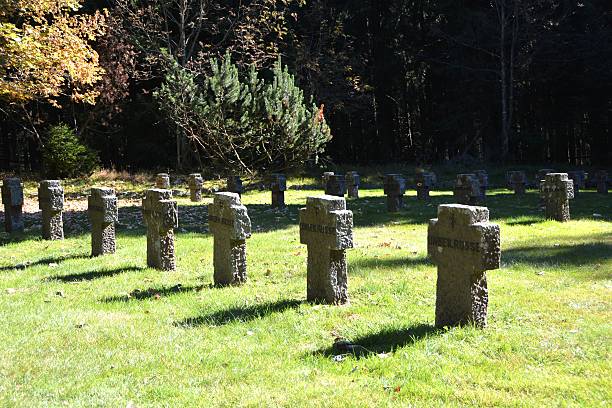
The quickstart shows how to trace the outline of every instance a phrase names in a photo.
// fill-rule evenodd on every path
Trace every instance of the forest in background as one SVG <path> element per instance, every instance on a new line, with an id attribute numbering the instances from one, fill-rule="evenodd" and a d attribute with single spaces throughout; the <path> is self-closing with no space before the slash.
<path id="1" fill-rule="evenodd" d="M 279 57 L 307 98 L 312 97 L 333 135 L 321 157 L 339 163 L 369 164 L 395 162 L 422 164 L 467 161 L 518 163 L 564 163 L 576 165 L 609 165 L 612 161 L 610 130 L 612 122 L 612 3 L 608 0 L 491 0 L 487 1 L 425 0 L 87 0 L 70 15 L 99 16 L 99 30 L 89 42 L 104 73 L 87 85 L 96 99 L 75 98 L 72 83 L 52 97 L 34 93 L 32 98 L 3 97 L 1 104 L 0 141 L 2 166 L 38 170 L 47 127 L 62 123 L 74 129 L 79 138 L 98 153 L 102 166 L 121 169 L 172 168 L 196 168 L 204 164 L 194 159 L 194 145 L 185 137 L 184 124 L 163 115 L 155 95 L 167 78 L 169 57 L 201 84 L 212 74 L 209 59 L 228 54 L 245 75 L 253 65 L 263 78 L 268 77 Z M 21 17 L 4 13 L 3 18 L 19 28 Z M 3 70 L 3 81 L 10 82 L 11 68 Z M 0 0 L 6 8 L 12 0 Z"/>

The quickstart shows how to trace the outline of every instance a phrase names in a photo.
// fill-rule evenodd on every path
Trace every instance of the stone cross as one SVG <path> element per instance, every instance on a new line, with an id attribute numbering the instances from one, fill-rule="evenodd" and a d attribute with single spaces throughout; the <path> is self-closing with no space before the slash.
<path id="1" fill-rule="evenodd" d="M 190 192 L 190 200 L 193 202 L 200 202 L 202 199 L 202 195 L 203 179 L 200 173 L 193 173 L 189 175 L 188 181 Z"/>
<path id="2" fill-rule="evenodd" d="M 570 220 L 570 213 L 569 200 L 574 198 L 574 192 L 573 181 L 569 179 L 567 173 L 548 173 L 542 181 L 540 187 L 541 196 L 545 206 L 545 214 L 546 218 L 556 220 L 562 222 Z"/>
<path id="3" fill-rule="evenodd" d="M 436 182 L 436 177 L 435 173 L 431 172 L 417 172 L 415 178 L 417 195 L 417 199 L 422 200 L 429 200 L 430 196 L 430 192 Z"/>
<path id="4" fill-rule="evenodd" d="M 19 231 L 23 231 L 24 227 L 22 211 L 23 201 L 23 186 L 19 178 L 7 177 L 3 180 L 1 192 L 2 200 L 4 206 L 5 226 L 5 231 L 9 233 Z"/>
<path id="5" fill-rule="evenodd" d="M 42 212 L 42 238 L 48 240 L 60 240 L 64 238 L 62 213 L 64 202 L 64 193 L 59 180 L 42 180 L 39 185 L 38 191 L 39 207 Z"/>
<path id="6" fill-rule="evenodd" d="M 276 174 L 271 174 L 269 181 L 272 196 L 271 205 L 274 208 L 285 208 L 285 199 L 284 195 L 287 188 L 286 185 L 286 176 L 283 174 L 278 174 L 274 173 Z"/>
<path id="7" fill-rule="evenodd" d="M 240 284 L 247 281 L 247 264 L 246 239 L 251 238 L 251 223 L 246 207 L 240 203 L 240 196 L 236 193 L 223 192 L 214 194 L 214 202 L 208 205 L 208 216 L 209 228 L 214 237 L 213 261 L 214 265 L 214 285 L 222 286 Z"/>
<path id="8" fill-rule="evenodd" d="M 118 213 L 117 198 L 113 189 L 108 188 L 95 187 L 91 189 L 91 193 L 88 199 L 88 216 L 92 226 L 91 251 L 91 256 L 96 256 L 115 253 L 116 247 L 116 243 L 115 224 L 118 220 Z"/>
<path id="9" fill-rule="evenodd" d="M 387 197 L 387 212 L 398 212 L 403 206 L 403 196 L 406 190 L 406 186 L 405 179 L 399 174 L 386 174 L 384 177 L 384 193 Z"/>
<path id="10" fill-rule="evenodd" d="M 438 273 L 436 289 L 436 301 L 435 326 L 439 327 L 472 324 L 478 327 L 486 327 L 487 321 L 488 293 L 486 271 L 500 268 L 500 230 L 497 224 L 489 223 L 489 210 L 485 207 L 479 207 L 456 204 L 447 204 L 438 206 L 438 218 L 429 220 L 427 245 L 430 258 L 437 265 Z"/>
<path id="11" fill-rule="evenodd" d="M 514 195 L 524 195 L 526 190 L 527 179 L 526 175 L 524 171 L 511 171 L 507 174 L 509 185 L 514 191 Z"/>
<path id="12" fill-rule="evenodd" d="M 177 202 L 172 199 L 172 191 L 163 189 L 148 189 L 142 202 L 143 216 L 145 224 L 147 227 L 147 265 L 153 268 L 168 271 L 175 270 L 176 264 L 174 242 L 174 228 L 178 227 L 178 209 Z"/>
<path id="13" fill-rule="evenodd" d="M 340 197 L 344 197 L 346 193 L 346 183 L 344 175 L 338 175 L 334 174 L 328 176 L 327 181 L 325 188 L 325 195 L 331 195 Z"/>
<path id="14" fill-rule="evenodd" d="M 481 200 L 485 201 L 484 200 L 486 197 L 486 191 L 488 188 L 488 173 L 484 170 L 475 170 L 473 173 L 475 174 L 477 179 L 478 179 L 480 186 L 480 190 Z"/>
<path id="15" fill-rule="evenodd" d="M 228 177 L 227 182 L 227 191 L 230 192 L 238 194 L 240 197 L 243 192 L 243 184 L 241 179 L 240 176 L 234 175 Z"/>
<path id="16" fill-rule="evenodd" d="M 459 174 L 458 173 L 454 190 L 454 197 L 457 203 L 467 205 L 475 205 L 481 202 L 482 196 L 482 192 L 478 178 L 475 174 Z"/>
<path id="17" fill-rule="evenodd" d="M 323 189 L 324 188 L 326 187 L 329 176 L 336 174 L 333 172 L 324 172 L 322 176 Z"/>
<path id="18" fill-rule="evenodd" d="M 156 176 L 156 182 L 155 184 L 157 189 L 170 189 L 170 179 L 169 174 L 165 173 L 158 173 Z"/>
<path id="19" fill-rule="evenodd" d="M 597 188 L 597 192 L 601 194 L 607 194 L 608 192 L 608 172 L 604 170 L 600 170 L 596 172 L 595 173 L 594 177 Z"/>
<path id="20" fill-rule="evenodd" d="M 586 187 L 586 182 L 587 174 L 583 171 L 577 170 L 579 171 L 570 171 L 566 174 L 568 174 L 568 178 L 573 181 L 574 187 L 574 197 L 576 197 L 579 193 L 580 189 L 585 189 Z"/>
<path id="21" fill-rule="evenodd" d="M 300 236 L 300 242 L 307 245 L 307 301 L 324 302 L 331 304 L 342 304 L 348 302 L 348 282 L 346 249 L 353 247 L 353 212 L 346 209 L 346 202 L 344 198 L 334 196 L 325 195 L 316 197 L 307 197 L 306 207 L 299 210 Z"/>
<path id="22" fill-rule="evenodd" d="M 356 171 L 348 171 L 345 176 L 347 187 L 348 193 L 348 197 L 353 198 L 359 198 L 360 176 Z"/>

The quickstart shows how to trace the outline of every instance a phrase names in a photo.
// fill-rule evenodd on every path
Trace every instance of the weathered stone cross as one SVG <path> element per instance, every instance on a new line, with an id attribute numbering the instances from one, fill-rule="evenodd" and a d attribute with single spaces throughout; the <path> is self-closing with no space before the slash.
<path id="1" fill-rule="evenodd" d="M 430 196 L 430 192 L 435 184 L 436 180 L 436 175 L 432 172 L 428 172 L 423 171 L 416 173 L 415 177 L 417 196 L 417 200 L 429 200 Z"/>
<path id="2" fill-rule="evenodd" d="M 227 182 L 227 191 L 230 192 L 238 194 L 240 197 L 243 192 L 243 184 L 241 179 L 240 176 L 234 175 L 232 175 L 228 177 Z"/>
<path id="3" fill-rule="evenodd" d="M 8 178 L 4 178 L 1 192 L 5 215 L 5 229 L 8 233 L 19 231 L 23 231 L 24 228 L 22 211 L 23 201 L 23 187 L 20 179 L 18 178 L 6 177 Z"/>
<path id="4" fill-rule="evenodd" d="M 325 195 L 317 197 L 308 197 L 306 207 L 301 209 L 299 214 L 300 224 L 300 242 L 308 246 L 307 265 L 307 301 L 324 302 L 332 304 L 340 304 L 348 302 L 348 282 L 346 249 L 353 247 L 353 212 L 346 209 L 346 202 L 344 198 Z"/>
<path id="5" fill-rule="evenodd" d="M 246 239 L 251 238 L 251 223 L 246 207 L 241 204 L 238 193 L 221 192 L 214 195 L 213 203 L 208 205 L 208 215 L 209 229 L 214 237 L 213 261 L 214 265 L 214 284 L 221 286 L 245 283 L 247 279 L 247 264 Z"/>
<path id="6" fill-rule="evenodd" d="M 346 180 L 348 193 L 348 197 L 353 198 L 359 198 L 360 176 L 356 171 L 349 171 L 346 175 Z"/>
<path id="7" fill-rule="evenodd" d="M 190 191 L 190 200 L 193 202 L 200 202 L 202 199 L 202 195 L 203 179 L 200 173 L 191 173 L 189 177 L 188 183 Z"/>
<path id="8" fill-rule="evenodd" d="M 96 256 L 115 253 L 116 247 L 116 241 L 115 224 L 118 220 L 118 215 L 117 198 L 113 189 L 109 188 L 95 187 L 91 189 L 91 193 L 88 199 L 88 215 L 92 228 L 91 249 L 92 247 L 91 255 Z"/>
<path id="9" fill-rule="evenodd" d="M 285 208 L 285 199 L 284 195 L 287 188 L 286 185 L 286 176 L 283 174 L 275 174 L 270 175 L 269 183 L 271 191 L 271 206 L 274 208 Z"/>
<path id="10" fill-rule="evenodd" d="M 556 220 L 562 222 L 570 220 L 570 211 L 569 200 L 574 198 L 574 190 L 573 181 L 569 179 L 567 173 L 548 173 L 542 181 L 540 187 L 541 197 L 545 206 L 545 214 L 546 218 Z"/>
<path id="11" fill-rule="evenodd" d="M 594 179 L 597 187 L 597 192 L 601 194 L 607 194 L 608 192 L 608 172 L 604 170 L 600 170 L 595 173 Z"/>
<path id="12" fill-rule="evenodd" d="M 156 176 L 156 188 L 161 189 L 170 189 L 170 179 L 169 174 L 165 173 L 158 173 Z"/>
<path id="13" fill-rule="evenodd" d="M 178 209 L 177 202 L 172 199 L 172 191 L 163 189 L 148 189 L 142 202 L 143 216 L 145 224 L 147 227 L 147 265 L 154 268 L 168 271 L 175 270 L 176 266 L 174 243 L 174 228 L 178 227 Z"/>
<path id="14" fill-rule="evenodd" d="M 42 238 L 48 240 L 60 240 L 64 238 L 62 213 L 64 202 L 64 193 L 59 180 L 42 180 L 39 185 L 38 191 L 39 207 L 42 212 Z"/>
<path id="15" fill-rule="evenodd" d="M 507 175 L 510 186 L 514 191 L 514 195 L 524 195 L 526 190 L 527 180 L 526 175 L 524 171 L 510 171 Z"/>
<path id="16" fill-rule="evenodd" d="M 489 210 L 485 207 L 479 207 L 456 204 L 438 206 L 438 218 L 429 220 L 428 237 L 428 254 L 437 265 L 438 269 L 436 304 L 436 327 L 460 325 L 470 323 L 480 327 L 485 327 L 487 322 L 488 293 L 486 275 L 486 270 L 498 269 L 500 265 L 500 232 L 498 224 L 489 223 Z"/>
<path id="17" fill-rule="evenodd" d="M 481 202 L 483 197 L 479 181 L 475 174 L 457 174 L 456 183 L 453 191 L 456 202 L 460 204 L 469 205 L 475 205 Z"/>
<path id="18" fill-rule="evenodd" d="M 403 196 L 406 190 L 406 186 L 405 179 L 399 174 L 386 174 L 384 177 L 384 193 L 387 199 L 387 212 L 398 212 L 403 206 Z"/>
<path id="19" fill-rule="evenodd" d="M 344 175 L 331 174 L 327 177 L 327 181 L 325 187 L 325 195 L 331 195 L 340 197 L 344 197 L 346 193 L 346 181 Z"/>

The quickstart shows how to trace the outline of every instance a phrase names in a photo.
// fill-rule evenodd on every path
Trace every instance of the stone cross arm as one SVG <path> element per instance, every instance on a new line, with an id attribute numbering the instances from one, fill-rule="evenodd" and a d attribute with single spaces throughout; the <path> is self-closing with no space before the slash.
<path id="1" fill-rule="evenodd" d="M 454 265 L 462 269 L 469 269 L 473 271 L 482 271 L 500 268 L 500 232 L 499 225 L 488 222 L 488 209 L 484 207 L 477 207 L 454 204 L 455 205 L 440 205 L 438 212 L 438 218 L 430 220 L 428 234 L 428 254 L 436 264 Z"/>
<path id="2" fill-rule="evenodd" d="M 230 240 L 244 240 L 251 237 L 251 221 L 248 215 L 247 208 L 241 204 L 239 196 L 235 193 L 222 192 L 215 194 L 213 203 L 208 205 L 208 218 L 210 231 L 214 234 L 218 234 L 227 235 Z"/>
<path id="3" fill-rule="evenodd" d="M 92 188 L 90 196 L 88 198 L 88 216 L 91 222 L 113 223 L 118 221 L 118 213 L 117 198 L 114 193 L 114 190 L 110 188 Z"/>
<path id="4" fill-rule="evenodd" d="M 60 211 L 63 209 L 64 196 L 64 192 L 58 180 L 46 180 L 41 182 L 38 191 L 39 207 L 41 210 Z"/>
<path id="5" fill-rule="evenodd" d="M 300 209 L 299 217 L 300 219 L 300 242 L 303 244 L 324 247 L 331 250 L 344 250 L 353 247 L 353 216 L 352 211 L 346 209 L 346 204 L 344 199 L 336 197 L 324 195 L 319 197 L 307 197 L 307 207 Z"/>
<path id="6" fill-rule="evenodd" d="M 19 206 L 23 205 L 23 188 L 20 179 L 16 178 L 5 178 L 1 189 L 2 201 L 3 204 L 9 206 Z"/>

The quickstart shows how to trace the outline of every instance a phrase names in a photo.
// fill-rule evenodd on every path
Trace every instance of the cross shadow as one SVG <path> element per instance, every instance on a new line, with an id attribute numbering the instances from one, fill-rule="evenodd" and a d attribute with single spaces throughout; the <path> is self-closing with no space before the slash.
<path id="1" fill-rule="evenodd" d="M 189 328 L 205 325 L 215 326 L 228 324 L 235 321 L 245 322 L 276 313 L 280 313 L 289 309 L 295 309 L 301 305 L 304 301 L 292 299 L 285 299 L 273 302 L 268 302 L 260 304 L 248 306 L 237 306 L 205 315 L 188 318 L 174 323 L 175 326 Z"/>
<path id="2" fill-rule="evenodd" d="M 131 266 L 129 267 L 123 267 L 114 269 L 100 270 L 91 271 L 79 273 L 64 275 L 56 275 L 48 277 L 43 280 L 47 281 L 60 281 L 65 283 L 87 281 L 108 277 L 120 274 L 127 272 L 136 271 L 140 271 L 145 268 L 139 267 Z"/>
<path id="3" fill-rule="evenodd" d="M 502 261 L 508 263 L 544 264 L 555 265 L 577 265 L 577 266 L 604 262 L 612 259 L 612 246 L 611 235 L 602 234 L 601 238 L 601 242 L 585 243 L 570 245 L 549 246 L 535 245 L 527 247 L 522 247 L 506 249 L 502 253 Z M 601 274 L 609 276 L 609 272 L 603 270 Z"/>
<path id="4" fill-rule="evenodd" d="M 422 323 L 410 327 L 401 329 L 395 328 L 386 328 L 378 332 L 368 334 L 349 341 L 345 339 L 337 339 L 332 346 L 315 351 L 314 354 L 328 357 L 344 355 L 352 355 L 358 359 L 381 353 L 388 353 L 405 346 L 411 345 L 427 337 L 439 334 L 443 331 L 431 325 Z"/>
<path id="5" fill-rule="evenodd" d="M 375 258 L 371 257 L 365 258 L 359 258 L 350 262 L 349 267 L 350 269 L 359 268 L 367 269 L 376 268 L 384 268 L 411 267 L 422 265 L 434 265 L 427 257 L 420 257 L 416 258 L 406 257 L 397 258 L 389 256 L 390 257 L 381 257 Z"/>
<path id="6" fill-rule="evenodd" d="M 170 287 L 152 287 L 144 290 L 136 289 L 131 292 L 127 295 L 119 295 L 102 298 L 101 301 L 106 303 L 127 302 L 134 300 L 144 300 L 153 298 L 158 299 L 158 298 L 171 296 L 177 294 L 189 292 L 198 292 L 207 287 L 211 287 L 211 285 L 183 286 L 181 283 Z"/>
<path id="7" fill-rule="evenodd" d="M 43 265 L 53 263 L 57 264 L 64 261 L 76 259 L 86 259 L 91 257 L 86 254 L 72 254 L 60 256 L 43 258 L 33 262 L 26 261 L 26 262 L 10 266 L 6 266 L 0 267 L 0 271 L 5 271 L 15 269 L 24 269 L 40 265 Z"/>

